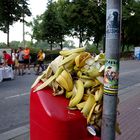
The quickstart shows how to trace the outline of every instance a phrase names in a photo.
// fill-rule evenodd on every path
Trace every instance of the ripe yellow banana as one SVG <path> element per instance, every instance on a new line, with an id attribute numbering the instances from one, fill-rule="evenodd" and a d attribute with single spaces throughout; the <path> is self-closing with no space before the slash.
<path id="1" fill-rule="evenodd" d="M 71 91 L 73 88 L 73 80 L 70 73 L 65 70 L 63 70 L 61 74 L 62 78 L 63 76 L 64 78 L 67 82 L 69 88 L 68 89 L 70 90 L 65 89 L 68 91 Z"/>
<path id="2" fill-rule="evenodd" d="M 100 53 L 100 54 L 95 56 L 94 60 L 97 61 L 99 61 L 101 58 L 101 60 L 105 60 L 105 54 L 104 53 Z"/>
<path id="3" fill-rule="evenodd" d="M 79 67 L 83 67 L 84 66 L 87 59 L 91 57 L 90 53 L 87 52 L 84 52 L 80 53 L 77 57 L 76 55 L 75 62 L 76 66 Z"/>
<path id="4" fill-rule="evenodd" d="M 83 115 L 87 117 L 92 107 L 95 103 L 95 99 L 93 94 L 89 94 L 89 95 L 84 107 L 81 112 L 83 113 Z"/>
<path id="5" fill-rule="evenodd" d="M 77 75 L 79 78 L 88 79 L 94 79 L 91 77 L 83 74 L 81 73 L 83 72 L 79 71 L 78 70 Z"/>
<path id="6" fill-rule="evenodd" d="M 84 92 L 84 86 L 82 81 L 78 79 L 75 84 L 77 91 L 75 96 L 71 99 L 69 103 L 69 107 L 73 107 L 77 105 L 82 99 Z"/>
<path id="7" fill-rule="evenodd" d="M 34 83 L 32 84 L 31 88 L 33 88 L 40 80 L 48 78 L 52 75 L 52 70 L 50 66 L 50 64 L 45 71 L 43 71 L 42 75 L 38 76 Z"/>
<path id="8" fill-rule="evenodd" d="M 93 86 L 93 88 L 96 84 L 96 82 L 92 80 L 86 80 L 84 83 L 84 88 L 88 88 Z"/>
<path id="9" fill-rule="evenodd" d="M 118 122 L 116 122 L 115 129 L 118 134 L 121 135 L 121 132 L 120 127 Z"/>
<path id="10" fill-rule="evenodd" d="M 66 79 L 61 75 L 59 75 L 56 79 L 56 80 L 58 83 L 60 85 L 68 91 L 71 91 L 71 88 L 70 90 L 69 85 Z"/>
<path id="11" fill-rule="evenodd" d="M 85 51 L 85 48 L 77 48 L 69 50 L 64 50 L 60 51 L 60 53 L 62 56 L 66 56 L 70 55 L 74 53 L 79 53 Z"/>
<path id="12" fill-rule="evenodd" d="M 48 79 L 42 84 L 35 89 L 34 92 L 35 92 L 44 88 L 47 86 L 60 75 L 63 70 L 63 67 L 59 67 L 55 74 Z"/>
<path id="13" fill-rule="evenodd" d="M 102 74 L 98 71 L 100 70 L 95 67 L 93 67 L 87 71 L 87 73 L 90 77 L 94 78 L 101 75 Z"/>
<path id="14" fill-rule="evenodd" d="M 61 61 L 60 62 L 59 66 L 63 65 L 69 62 L 70 61 L 75 60 L 75 58 L 78 54 L 79 53 L 74 53 L 66 57 Z"/>
<path id="15" fill-rule="evenodd" d="M 59 67 L 60 62 L 62 62 L 63 58 L 63 56 L 60 56 L 60 55 L 54 59 L 50 64 L 51 70 L 52 68 L 53 73 L 57 73 L 56 72 Z"/>
<path id="16" fill-rule="evenodd" d="M 101 114 L 102 110 L 102 104 L 96 104 L 96 106 L 94 108 L 94 113 L 97 114 Z"/>
<path id="17" fill-rule="evenodd" d="M 104 90 L 103 89 L 103 85 L 100 85 L 99 91 L 98 89 L 95 93 L 95 100 L 98 102 L 102 100 Z"/>
<path id="18" fill-rule="evenodd" d="M 82 110 L 85 105 L 86 101 L 82 102 L 81 102 L 76 105 L 76 107 L 80 110 Z"/>
<path id="19" fill-rule="evenodd" d="M 71 91 L 66 91 L 65 97 L 67 98 L 71 98 L 72 97 L 74 93 L 73 94 L 73 90 Z"/>
<path id="20" fill-rule="evenodd" d="M 75 61 L 73 60 L 71 60 L 62 66 L 64 66 L 64 70 L 65 68 L 68 72 L 72 72 L 74 68 L 74 65 Z"/>
<path id="21" fill-rule="evenodd" d="M 103 86 L 104 84 L 104 77 L 102 76 L 97 76 L 96 78 L 100 84 L 101 83 Z"/>
<path id="22" fill-rule="evenodd" d="M 92 107 L 87 117 L 87 123 L 90 123 L 92 114 L 96 105 L 96 102 Z M 93 119 L 93 121 L 94 121 L 94 120 Z"/>
<path id="23" fill-rule="evenodd" d="M 51 83 L 51 87 L 52 87 L 54 92 L 53 93 L 54 96 L 58 95 L 62 95 L 64 92 L 64 88 L 57 83 L 56 81 L 52 81 Z"/>

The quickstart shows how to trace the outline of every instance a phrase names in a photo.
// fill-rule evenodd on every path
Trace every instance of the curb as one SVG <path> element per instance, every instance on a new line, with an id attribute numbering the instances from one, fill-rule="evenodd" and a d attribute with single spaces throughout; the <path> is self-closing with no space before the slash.
<path id="1" fill-rule="evenodd" d="M 24 134 L 29 132 L 30 131 L 29 128 L 29 124 L 22 126 L 8 131 L 0 134 L 0 140 L 9 140 Z"/>

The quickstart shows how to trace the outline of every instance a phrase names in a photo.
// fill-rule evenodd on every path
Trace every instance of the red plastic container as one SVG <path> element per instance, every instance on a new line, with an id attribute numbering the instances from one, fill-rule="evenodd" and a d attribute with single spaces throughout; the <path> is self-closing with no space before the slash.
<path id="1" fill-rule="evenodd" d="M 33 93 L 33 89 L 31 90 L 30 101 L 30 140 L 100 140 L 100 138 L 99 137 L 95 137 L 90 134 L 89 133 L 86 128 L 87 127 L 86 120 L 83 116 L 79 110 L 70 110 L 66 107 L 68 107 L 68 101 L 65 97 L 61 96 L 55 96 L 55 98 L 52 94 L 53 91 L 49 87 L 44 90 L 43 90 Z"/>

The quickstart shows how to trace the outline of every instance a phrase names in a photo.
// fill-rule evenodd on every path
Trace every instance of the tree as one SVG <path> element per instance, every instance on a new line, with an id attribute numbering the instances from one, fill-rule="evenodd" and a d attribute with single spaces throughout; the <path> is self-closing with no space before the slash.
<path id="1" fill-rule="evenodd" d="M 37 40 L 47 40 L 50 45 L 52 50 L 52 45 L 56 43 L 60 44 L 62 50 L 63 42 L 64 42 L 65 36 L 70 36 L 79 38 L 79 46 L 81 45 L 83 41 L 91 41 L 94 36 L 94 41 L 97 45 L 98 47 L 98 44 L 105 32 L 105 0 L 100 1 L 94 0 L 74 0 L 70 2 L 69 0 L 58 0 L 57 2 L 53 2 L 50 0 L 49 2 L 46 10 L 42 16 L 40 21 L 38 18 L 35 19 L 33 33 Z"/>
<path id="2" fill-rule="evenodd" d="M 88 41 L 92 39 L 94 37 L 97 44 L 100 41 L 105 31 L 105 10 L 105 6 L 102 5 L 106 3 L 103 0 L 102 2 L 95 0 L 74 0 L 70 2 L 69 1 L 69 6 L 68 4 L 65 10 L 65 13 L 67 21 L 67 22 L 69 25 L 71 33 L 71 36 L 79 38 L 79 46 L 81 45 L 83 41 Z"/>
<path id="3" fill-rule="evenodd" d="M 122 23 L 122 51 L 123 52 L 125 48 L 124 48 L 126 44 L 128 46 L 127 50 L 131 44 L 135 46 L 140 45 L 140 20 L 139 22 L 140 16 L 140 1 L 130 0 L 127 0 L 123 1 L 123 2 Z"/>
<path id="4" fill-rule="evenodd" d="M 63 48 L 63 44 L 62 44 L 64 41 L 64 35 L 66 35 L 68 30 L 67 31 L 66 25 L 63 18 L 62 19 L 63 9 L 65 5 L 65 2 L 60 0 L 61 1 L 50 3 L 49 2 L 47 9 L 44 14 L 41 26 L 42 32 L 41 31 L 42 35 L 42 39 L 45 40 L 47 40 L 50 45 L 50 49 L 52 50 L 53 44 L 58 43 L 56 44 L 60 44 L 61 49 Z"/>
<path id="5" fill-rule="evenodd" d="M 30 10 L 28 9 L 28 5 L 27 1 L 29 0 L 5 0 L 7 1 L 3 0 L 0 0 L 0 30 L 1 30 L 5 33 L 7 33 L 7 45 L 9 48 L 9 27 L 11 24 L 12 26 L 14 22 L 19 21 L 17 20 L 23 21 L 22 16 L 23 18 L 23 14 L 24 14 L 28 16 L 32 15 L 31 14 Z"/>

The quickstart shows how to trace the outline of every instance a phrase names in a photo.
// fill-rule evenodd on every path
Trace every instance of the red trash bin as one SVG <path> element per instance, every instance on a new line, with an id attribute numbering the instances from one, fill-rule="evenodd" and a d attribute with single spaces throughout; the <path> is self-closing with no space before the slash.
<path id="1" fill-rule="evenodd" d="M 99 139 L 101 138 L 92 136 L 87 130 L 87 125 L 86 120 L 83 116 L 79 110 L 70 110 L 66 107 L 68 107 L 68 100 L 63 96 L 55 96 L 55 98 L 52 94 L 52 89 L 48 87 L 46 89 L 33 93 L 33 89 L 31 90 L 30 99 L 30 140 L 101 140 Z"/>

